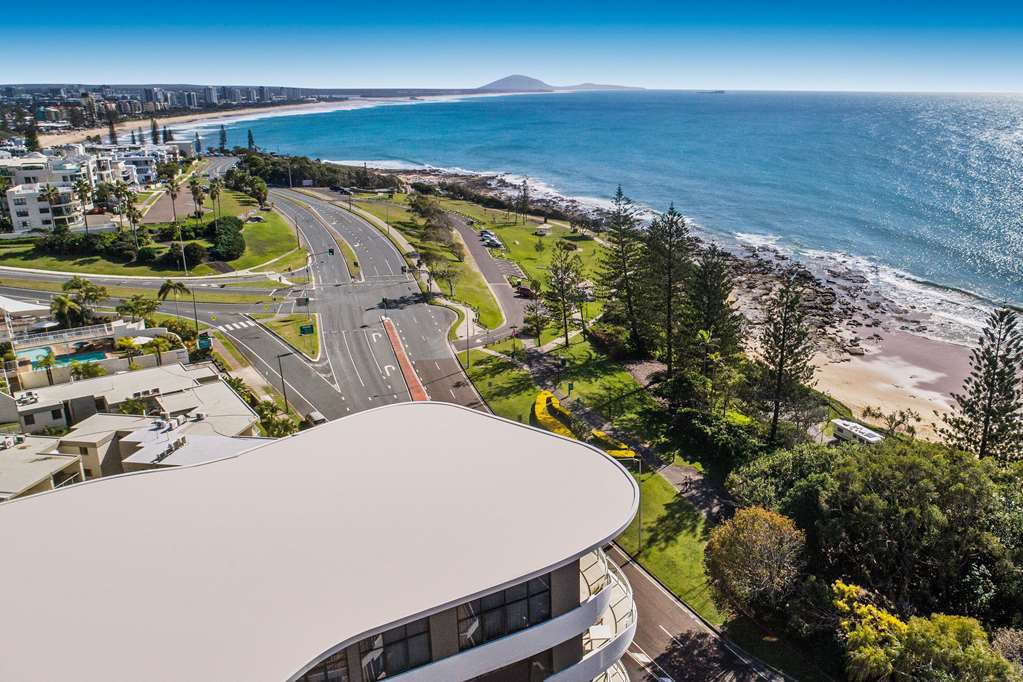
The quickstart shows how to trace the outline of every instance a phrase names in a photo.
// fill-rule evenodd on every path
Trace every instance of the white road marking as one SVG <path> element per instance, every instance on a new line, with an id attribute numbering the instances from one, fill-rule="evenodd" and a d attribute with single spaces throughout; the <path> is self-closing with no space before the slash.
<path id="1" fill-rule="evenodd" d="M 384 373 L 375 355 L 373 348 L 373 343 L 370 341 L 368 333 L 364 331 L 363 334 L 372 357 L 377 367 L 379 372 Z M 379 334 L 375 334 L 374 336 L 379 336 Z"/>
<path id="2" fill-rule="evenodd" d="M 348 342 L 346 333 L 342 330 L 342 337 L 348 354 L 353 367 L 361 385 L 365 388 L 365 384 L 360 374 L 356 363 L 355 362 Z"/>

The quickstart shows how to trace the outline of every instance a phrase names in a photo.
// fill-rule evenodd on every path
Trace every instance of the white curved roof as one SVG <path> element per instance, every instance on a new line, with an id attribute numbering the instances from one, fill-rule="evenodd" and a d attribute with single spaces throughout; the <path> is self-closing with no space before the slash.
<path id="1" fill-rule="evenodd" d="M 2 581 L 0 680 L 46 680 L 237 680 L 282 682 L 326 651 L 384 626 L 428 613 L 560 565 L 617 535 L 632 518 L 639 496 L 633 480 L 619 465 L 589 447 L 459 406 L 425 402 L 394 405 L 360 413 L 214 463 L 102 479 L 0 505 L 0 577 Z"/>

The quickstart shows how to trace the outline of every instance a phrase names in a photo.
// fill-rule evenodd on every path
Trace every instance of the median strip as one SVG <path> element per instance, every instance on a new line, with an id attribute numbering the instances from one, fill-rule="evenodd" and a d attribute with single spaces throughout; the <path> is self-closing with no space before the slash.
<path id="1" fill-rule="evenodd" d="M 388 317 L 382 317 L 382 322 L 410 394 L 412 401 L 426 401 L 430 399 L 404 348 L 393 322 Z"/>

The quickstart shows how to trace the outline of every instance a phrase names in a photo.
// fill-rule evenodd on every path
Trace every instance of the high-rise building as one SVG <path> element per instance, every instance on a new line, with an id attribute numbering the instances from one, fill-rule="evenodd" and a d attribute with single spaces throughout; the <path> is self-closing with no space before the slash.
<path id="1" fill-rule="evenodd" d="M 266 86 L 260 86 L 260 100 L 263 102 L 270 102 L 272 98 L 270 88 Z"/>
<path id="2" fill-rule="evenodd" d="M 198 92 L 190 91 L 185 94 L 185 103 L 187 107 L 192 108 L 198 108 Z"/>
<path id="3" fill-rule="evenodd" d="M 619 662 L 636 632 L 636 611 L 629 581 L 602 548 L 625 529 L 636 511 L 640 493 L 632 477 L 615 461 L 591 446 L 466 408 L 437 402 L 413 402 L 368 410 L 214 462 L 89 481 L 0 505 L 0 541 L 4 580 L 21 588 L 6 592 L 0 628 L 3 678 L 25 682 L 48 680 L 138 680 L 158 669 L 161 680 L 362 681 L 405 679 L 419 682 L 628 680 Z"/>
<path id="4" fill-rule="evenodd" d="M 219 100 L 217 91 L 216 87 L 208 86 L 204 90 L 204 97 L 206 105 L 210 106 L 218 104 Z"/>
<path id="5" fill-rule="evenodd" d="M 96 125 L 99 120 L 99 114 L 96 100 L 91 93 L 87 91 L 83 91 L 80 96 L 81 102 L 85 117 L 85 123 L 91 126 Z"/>
<path id="6" fill-rule="evenodd" d="M 257 91 L 255 88 L 248 88 L 247 93 L 247 99 L 250 103 L 252 102 L 256 102 L 258 98 Z"/>

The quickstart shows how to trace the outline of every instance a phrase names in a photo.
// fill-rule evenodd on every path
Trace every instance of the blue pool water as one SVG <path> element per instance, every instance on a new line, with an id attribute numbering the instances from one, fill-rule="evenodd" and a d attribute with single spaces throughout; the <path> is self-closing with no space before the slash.
<path id="1" fill-rule="evenodd" d="M 69 365 L 73 362 L 78 362 L 83 363 L 104 360 L 106 357 L 106 353 L 99 351 L 90 351 L 90 352 L 62 355 L 55 356 L 56 366 L 61 367 Z M 38 347 L 29 349 L 20 350 L 15 353 L 18 358 L 26 358 L 31 360 L 34 369 L 38 368 L 39 363 L 49 354 L 50 347 Z"/>
<path id="2" fill-rule="evenodd" d="M 262 148 L 326 159 L 410 166 L 428 165 L 528 177 L 553 191 L 599 204 L 610 198 L 619 182 L 630 197 L 655 210 L 665 210 L 671 201 L 708 235 L 745 244 L 768 244 L 809 260 L 841 262 L 893 291 L 893 299 L 944 312 L 949 322 L 975 323 L 985 300 L 1023 303 L 1023 96 L 832 93 L 795 93 L 642 91 L 529 95 L 472 99 L 243 120 L 227 124 L 229 144 L 244 146 L 249 128 Z M 214 141 L 219 122 L 206 127 L 205 138 Z"/>

